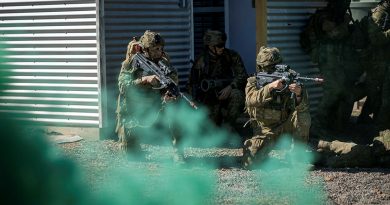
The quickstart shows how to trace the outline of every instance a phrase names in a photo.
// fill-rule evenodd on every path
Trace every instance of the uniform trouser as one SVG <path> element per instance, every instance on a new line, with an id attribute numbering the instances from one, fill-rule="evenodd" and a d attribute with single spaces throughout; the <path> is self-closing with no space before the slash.
<path id="1" fill-rule="evenodd" d="M 363 122 L 366 119 L 368 119 L 370 114 L 373 114 L 374 122 L 380 130 L 389 129 L 390 127 L 390 115 L 388 114 L 390 111 L 390 104 L 389 100 L 390 92 L 390 69 L 388 65 L 384 64 L 379 64 L 378 62 L 376 70 L 383 70 L 384 72 L 377 71 L 384 74 L 383 76 L 379 76 L 376 78 L 369 76 L 367 84 L 367 98 L 365 103 L 363 106 L 361 114 L 359 116 L 359 120 Z M 385 77 L 382 79 L 380 78 Z"/>
<path id="2" fill-rule="evenodd" d="M 331 167 L 368 167 L 375 166 L 390 167 L 390 131 L 388 128 L 387 130 L 380 132 L 379 136 L 375 137 L 372 143 L 368 145 L 357 144 L 352 142 L 344 142 L 336 140 L 334 141 L 328 141 L 320 140 L 314 145 L 317 149 L 318 155 L 318 159 L 316 163 L 319 165 Z"/>
<path id="3" fill-rule="evenodd" d="M 243 113 L 244 103 L 245 100 L 243 92 L 237 89 L 232 89 L 230 96 L 225 100 L 221 101 L 220 100 L 218 104 L 208 106 L 208 108 L 210 112 L 210 117 L 216 124 L 217 125 L 221 125 L 222 123 L 226 123 L 233 127 L 234 127 L 236 120 L 239 116 L 239 115 Z"/>
<path id="4" fill-rule="evenodd" d="M 351 91 L 353 85 L 346 85 L 347 81 L 343 72 L 344 71 L 336 70 L 332 67 L 327 67 L 325 65 L 322 72 L 327 82 L 323 84 L 323 96 L 321 100 L 317 110 L 317 114 L 315 118 L 315 122 L 319 124 L 316 125 L 321 128 L 330 129 L 328 128 L 339 130 L 343 129 L 349 120 L 353 108 L 354 98 Z"/>
<path id="5" fill-rule="evenodd" d="M 244 167 L 249 167 L 256 163 L 260 162 L 267 157 L 273 146 L 282 134 L 291 134 L 293 138 L 297 141 L 304 143 L 308 141 L 310 125 L 311 125 L 311 119 L 309 111 L 301 112 L 294 111 L 288 118 L 285 122 L 276 127 L 261 127 L 256 124 L 252 123 L 254 136 L 244 142 L 243 153 L 244 151 L 243 159 L 243 163 Z"/>
<path id="6" fill-rule="evenodd" d="M 356 97 L 355 84 L 359 77 L 364 72 L 356 57 L 358 54 L 354 47 L 343 41 L 329 41 L 327 42 L 320 43 L 318 54 L 319 54 L 319 68 L 325 80 L 323 87 L 323 96 L 318 107 L 316 116 L 313 123 L 316 128 L 335 129 L 339 131 L 343 129 L 349 121 L 353 108 L 354 101 L 356 101 Z"/>
<path id="7" fill-rule="evenodd" d="M 337 140 L 330 142 L 320 140 L 318 144 L 318 150 L 317 150 L 319 157 L 317 164 L 330 167 L 370 167 L 375 164 L 376 158 L 373 154 L 373 147 L 369 145 L 361 145 L 351 142 L 342 142 Z"/>
<path id="8" fill-rule="evenodd" d="M 141 153 L 140 138 L 149 143 L 153 143 L 154 140 L 161 141 L 160 136 L 165 134 L 171 136 L 171 140 L 174 150 L 174 154 L 184 155 L 184 149 L 181 144 L 181 137 L 180 130 L 175 126 L 173 122 L 168 121 L 168 127 L 160 127 L 163 126 L 159 122 L 160 118 L 156 118 L 159 119 L 154 123 L 147 125 L 143 125 L 139 124 L 134 121 L 126 122 L 128 123 L 123 123 L 118 120 L 117 126 L 116 128 L 116 132 L 118 136 L 121 149 L 131 154 L 137 155 Z M 161 130 L 165 130 L 167 132 L 161 132 Z"/>
<path id="9" fill-rule="evenodd" d="M 380 130 L 389 129 L 390 129 L 390 81 L 390 66 L 388 66 L 386 71 L 385 74 L 385 78 L 382 85 L 381 101 L 381 105 L 379 109 L 379 112 L 377 113 L 376 122 Z"/>

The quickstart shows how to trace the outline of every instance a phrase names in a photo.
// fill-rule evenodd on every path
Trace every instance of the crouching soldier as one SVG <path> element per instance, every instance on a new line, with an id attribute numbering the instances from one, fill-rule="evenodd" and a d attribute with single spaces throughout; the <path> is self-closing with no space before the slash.
<path id="1" fill-rule="evenodd" d="M 178 77 L 177 72 L 170 64 L 168 56 L 164 51 L 165 42 L 159 33 L 146 30 L 139 41 L 133 40 L 129 43 L 126 58 L 123 62 L 121 70 L 118 79 L 119 95 L 117 105 L 117 120 L 116 131 L 122 149 L 133 155 L 142 155 L 140 144 L 140 137 L 145 138 L 148 132 L 157 125 L 159 119 L 159 115 L 165 103 L 169 101 L 175 101 L 176 98 L 171 95 L 166 89 L 153 89 L 160 87 L 159 78 L 152 72 L 143 70 L 134 60 L 136 53 L 143 56 L 148 60 L 158 65 L 161 63 L 167 66 L 169 70 L 169 77 L 178 83 Z M 175 161 L 182 161 L 183 157 L 183 148 L 177 143 L 180 141 L 178 133 L 175 128 L 169 127 L 171 131 L 172 142 L 174 147 L 174 155 L 173 157 Z"/>
<path id="2" fill-rule="evenodd" d="M 294 83 L 289 85 L 287 89 L 281 90 L 284 86 L 283 81 L 279 79 L 264 85 L 258 85 L 255 77 L 248 77 L 245 90 L 246 98 L 246 109 L 251 119 L 251 125 L 253 129 L 254 136 L 244 142 L 243 153 L 243 164 L 244 168 L 251 168 L 254 163 L 259 162 L 266 158 L 271 150 L 275 142 L 282 133 L 291 134 L 296 140 L 304 143 L 308 140 L 311 121 L 309 110 L 308 97 L 307 92 L 298 84 Z M 275 65 L 282 62 L 282 58 L 278 49 L 271 47 L 261 47 L 256 59 L 257 65 L 256 71 L 271 73 L 275 71 Z M 294 97 L 292 98 L 292 92 Z"/>

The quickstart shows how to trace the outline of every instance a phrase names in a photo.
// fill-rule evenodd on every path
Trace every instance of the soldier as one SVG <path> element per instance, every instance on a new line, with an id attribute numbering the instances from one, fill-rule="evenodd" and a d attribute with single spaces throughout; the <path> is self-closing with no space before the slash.
<path id="1" fill-rule="evenodd" d="M 387 130 L 380 132 L 379 136 L 375 137 L 372 144 L 368 145 L 364 145 L 358 144 L 351 142 L 343 142 L 336 140 L 331 142 L 327 141 L 319 140 L 316 144 L 319 157 L 318 161 L 316 163 L 321 166 L 336 167 L 374 167 L 372 166 L 390 167 L 390 130 Z"/>
<path id="2" fill-rule="evenodd" d="M 174 100 L 167 90 L 152 89 L 159 86 L 159 80 L 157 76 L 151 73 L 147 73 L 133 64 L 134 53 L 139 52 L 147 58 L 157 64 L 161 60 L 172 71 L 169 77 L 178 82 L 178 77 L 177 72 L 174 68 L 170 66 L 168 55 L 164 51 L 165 42 L 159 33 L 146 30 L 139 42 L 134 39 L 129 43 L 125 60 L 123 61 L 121 70 L 118 79 L 119 92 L 117 108 L 117 122 L 116 131 L 122 149 L 132 154 L 139 155 L 141 150 L 139 140 L 140 135 L 145 135 L 147 130 L 156 125 L 156 121 L 162 107 L 162 103 Z M 183 149 L 178 144 L 178 135 L 172 132 L 172 140 L 175 152 L 174 159 L 180 161 L 183 157 Z"/>
<path id="3" fill-rule="evenodd" d="M 230 49 L 225 48 L 226 38 L 227 40 L 226 34 L 222 32 L 214 30 L 208 30 L 203 37 L 204 45 L 204 50 L 197 58 L 191 70 L 188 86 L 188 90 L 195 100 L 206 106 L 209 110 L 210 118 L 214 121 L 216 125 L 221 126 L 223 123 L 229 127 L 234 128 L 235 122 L 238 116 L 243 113 L 244 103 L 244 88 L 247 75 L 242 59 L 238 53 Z"/>
<path id="4" fill-rule="evenodd" d="M 308 140 L 311 121 L 309 110 L 308 95 L 304 88 L 297 84 L 291 84 L 288 88 L 281 92 L 275 92 L 283 88 L 283 84 L 281 80 L 276 80 L 271 83 L 258 87 L 256 85 L 256 77 L 248 77 L 245 90 L 246 98 L 246 110 L 251 118 L 254 136 L 244 142 L 243 166 L 248 169 L 256 162 L 263 160 L 271 150 L 274 143 L 282 133 L 290 133 L 295 139 L 304 143 Z M 257 71 L 268 72 L 275 72 L 275 65 L 282 62 L 282 58 L 278 49 L 273 47 L 261 47 L 257 56 Z M 295 93 L 294 98 L 291 98 L 291 93 Z"/>
<path id="5" fill-rule="evenodd" d="M 319 69 L 325 80 L 323 87 L 323 96 L 318 107 L 316 115 L 313 120 L 312 130 L 311 134 L 321 137 L 327 136 L 329 130 L 343 131 L 350 119 L 351 114 L 356 97 L 357 87 L 355 86 L 363 72 L 363 70 L 358 61 L 359 57 L 358 49 L 364 41 L 360 40 L 362 35 L 359 28 L 356 24 L 351 24 L 352 20 L 351 16 L 347 11 L 351 0 L 328 0 L 327 8 L 318 10 L 310 17 L 309 21 L 301 35 L 301 44 L 304 50 L 311 54 L 313 63 L 318 63 Z"/>
<path id="6" fill-rule="evenodd" d="M 369 42 L 369 46 L 366 50 L 366 62 L 368 62 L 366 69 L 367 76 L 366 80 L 367 92 L 367 99 L 358 120 L 361 122 L 367 122 L 367 119 L 370 119 L 369 115 L 373 113 L 374 123 L 379 130 L 389 129 L 390 127 L 390 105 L 389 99 L 390 93 L 390 49 L 390 1 L 384 0 L 379 3 L 372 11 L 371 15 L 367 18 L 365 18 Z"/>

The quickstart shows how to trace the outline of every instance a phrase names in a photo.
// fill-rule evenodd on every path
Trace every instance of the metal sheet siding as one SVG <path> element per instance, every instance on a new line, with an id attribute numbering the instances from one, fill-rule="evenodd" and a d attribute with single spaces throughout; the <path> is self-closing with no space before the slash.
<path id="1" fill-rule="evenodd" d="M 107 81 L 108 87 L 115 88 L 114 93 L 117 93 L 117 78 L 121 67 L 121 63 L 125 57 L 127 46 L 132 37 L 140 37 L 146 29 L 158 32 L 162 35 L 166 42 L 165 51 L 170 55 L 172 65 L 179 71 L 180 84 L 183 85 L 188 78 L 188 73 L 190 66 L 190 60 L 192 57 L 192 48 L 193 44 L 192 31 L 192 18 L 191 1 L 182 0 L 110 0 L 104 2 L 105 39 L 106 51 L 106 63 Z"/>
<path id="2" fill-rule="evenodd" d="M 45 125 L 76 126 L 86 126 L 97 127 L 99 123 L 98 88 L 97 48 L 96 31 L 96 5 L 95 0 L 0 0 L 0 31 L 2 60 L 0 64 L 0 114 L 7 114 L 17 119 Z"/>
<path id="3" fill-rule="evenodd" d="M 267 45 L 279 48 L 284 60 L 284 64 L 289 64 L 292 68 L 301 74 L 301 76 L 316 77 L 319 75 L 318 67 L 310 61 L 310 57 L 302 51 L 299 41 L 299 35 L 306 23 L 310 15 L 318 8 L 324 7 L 327 3 L 324 1 L 312 1 L 302 0 L 292 1 L 270 0 L 267 3 Z M 312 112 L 316 110 L 318 104 L 322 96 L 322 89 L 320 85 L 312 83 L 305 83 L 305 85 L 308 90 Z"/>

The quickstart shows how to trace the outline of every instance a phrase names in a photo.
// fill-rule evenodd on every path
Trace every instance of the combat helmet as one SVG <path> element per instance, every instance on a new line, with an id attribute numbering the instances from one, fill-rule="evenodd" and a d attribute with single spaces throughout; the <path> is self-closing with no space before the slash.
<path id="1" fill-rule="evenodd" d="M 204 45 L 207 46 L 212 46 L 221 45 L 222 43 L 224 46 L 227 39 L 227 37 L 225 33 L 220 31 L 214 30 L 208 30 L 205 34 L 203 38 Z"/>
<path id="2" fill-rule="evenodd" d="M 268 47 L 262 46 L 260 49 L 256 59 L 256 64 L 261 67 L 256 69 L 258 70 L 259 69 L 263 70 L 270 67 L 274 65 L 282 62 L 282 57 L 281 57 L 279 49 L 278 49 L 274 47 Z"/>
<path id="3" fill-rule="evenodd" d="M 154 46 L 160 45 L 164 46 L 165 45 L 165 41 L 164 40 L 159 33 L 153 32 L 149 30 L 146 30 L 144 34 L 141 36 L 140 41 L 140 42 L 144 49 L 145 48 L 156 47 Z"/>

